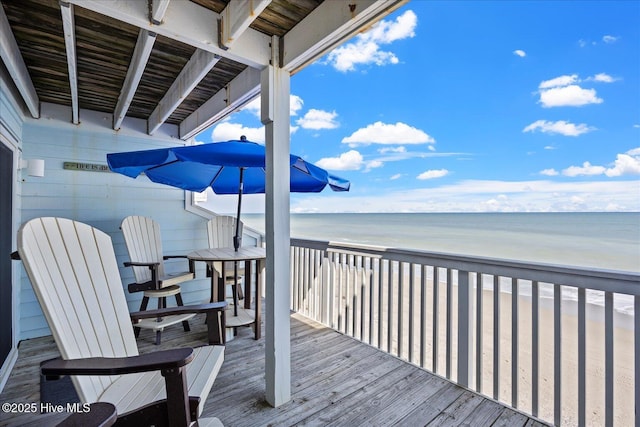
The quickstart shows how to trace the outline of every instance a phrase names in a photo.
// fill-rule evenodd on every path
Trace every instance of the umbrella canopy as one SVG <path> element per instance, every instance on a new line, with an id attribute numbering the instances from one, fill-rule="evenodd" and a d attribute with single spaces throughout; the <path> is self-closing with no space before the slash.
<path id="1" fill-rule="evenodd" d="M 107 154 L 108 167 L 113 171 L 134 178 L 143 173 L 152 181 L 195 192 L 201 192 L 211 187 L 216 194 L 239 194 L 237 216 L 239 225 L 242 194 L 257 194 L 265 192 L 265 170 L 266 154 L 264 146 L 247 140 L 244 136 L 238 140 L 190 146 Z M 290 155 L 290 192 L 320 192 L 328 185 L 333 191 L 348 191 L 350 187 L 349 181 L 330 174 L 325 170 L 308 162 L 295 155 Z M 239 247 L 240 237 L 237 230 L 234 242 L 235 250 Z"/>
<path id="2" fill-rule="evenodd" d="M 201 192 L 211 187 L 216 194 L 238 194 L 240 190 L 240 171 L 244 168 L 243 187 L 242 192 L 246 194 L 257 194 L 265 192 L 265 146 L 245 140 L 230 141 L 190 146 L 107 154 L 108 167 L 113 171 L 134 178 L 143 173 L 152 181 L 195 192 Z M 328 184 L 333 191 L 348 191 L 350 186 L 349 181 L 330 174 L 323 169 L 310 163 L 295 155 L 290 155 L 290 192 L 321 192 Z"/>

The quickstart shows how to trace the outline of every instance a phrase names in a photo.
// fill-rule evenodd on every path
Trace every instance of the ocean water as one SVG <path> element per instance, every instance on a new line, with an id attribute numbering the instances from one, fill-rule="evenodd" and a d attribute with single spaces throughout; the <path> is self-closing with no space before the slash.
<path id="1" fill-rule="evenodd" d="M 640 272 L 640 213 L 418 213 L 370 214 L 341 213 L 337 214 L 291 214 L 291 237 L 330 241 L 336 241 L 479 256 L 601 269 Z M 633 297 L 616 295 L 614 301 L 615 310 L 624 314 L 633 314 Z M 242 221 L 248 226 L 264 232 L 264 215 L 247 214 L 242 216 Z M 604 305 L 604 295 L 600 292 L 587 292 L 587 302 L 599 306 Z M 577 292 L 571 288 L 563 288 L 563 299 L 572 301 L 577 300 Z M 553 290 L 551 286 L 540 285 L 540 298 L 552 298 Z M 520 295 L 531 295 L 530 285 L 520 286 Z M 506 282 L 501 288 L 505 292 L 510 292 L 510 284 Z"/>
<path id="2" fill-rule="evenodd" d="M 640 272 L 640 213 L 395 213 L 391 214 L 385 213 L 340 213 L 336 214 L 291 214 L 291 237 L 366 244 L 390 247 L 405 248 L 507 259 L 616 270 Z M 242 216 L 242 221 L 248 226 L 264 232 L 264 215 L 247 214 Z"/>

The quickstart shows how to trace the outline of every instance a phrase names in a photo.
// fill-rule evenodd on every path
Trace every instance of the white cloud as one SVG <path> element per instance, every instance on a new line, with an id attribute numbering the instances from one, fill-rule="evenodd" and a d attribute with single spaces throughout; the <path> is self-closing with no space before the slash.
<path id="1" fill-rule="evenodd" d="M 358 35 L 355 39 L 355 41 L 342 46 L 335 49 L 327 55 L 327 61 L 336 69 L 343 72 L 354 71 L 357 65 L 365 64 L 374 64 L 380 66 L 388 64 L 396 64 L 400 60 L 391 52 L 381 50 L 380 46 L 391 43 L 398 40 L 414 37 L 417 23 L 417 17 L 413 11 L 409 10 L 392 21 L 383 20 L 374 25 L 368 32 Z"/>
<path id="2" fill-rule="evenodd" d="M 591 162 L 584 162 L 582 166 L 570 166 L 562 171 L 563 175 L 571 177 L 582 176 L 605 175 L 609 177 L 618 177 L 624 175 L 640 175 L 640 147 L 629 150 L 625 153 L 618 154 L 616 159 L 609 168 L 602 166 L 591 165 Z"/>
<path id="3" fill-rule="evenodd" d="M 591 104 L 598 104 L 604 101 L 597 96 L 595 89 L 590 89 L 584 88 L 579 85 L 582 81 L 576 73 L 571 75 L 565 75 L 541 82 L 539 85 L 540 102 L 543 107 L 580 106 Z M 611 83 L 619 80 L 605 73 L 600 73 L 583 80 L 586 82 Z"/>
<path id="4" fill-rule="evenodd" d="M 514 50 L 513 53 L 517 56 L 521 57 L 525 57 L 526 56 L 526 52 L 522 50 L 518 49 L 519 50 Z"/>
<path id="5" fill-rule="evenodd" d="M 595 75 L 586 79 L 586 80 L 604 83 L 612 83 L 619 79 L 617 79 L 605 73 L 599 73 Z"/>
<path id="6" fill-rule="evenodd" d="M 352 147 L 360 145 L 379 144 L 397 145 L 404 144 L 423 144 L 427 143 L 434 144 L 436 140 L 423 131 L 401 122 L 393 124 L 386 124 L 378 121 L 356 131 L 350 136 L 343 138 L 342 143 L 345 143 Z"/>
<path id="7" fill-rule="evenodd" d="M 290 115 L 292 116 L 296 116 L 299 110 L 301 110 L 303 106 L 304 102 L 300 96 L 295 95 L 291 94 L 293 95 L 290 95 Z"/>
<path id="8" fill-rule="evenodd" d="M 292 211 L 307 212 L 322 206 L 322 212 L 487 212 L 492 211 L 525 212 L 600 211 L 612 210 L 621 211 L 640 211 L 640 180 L 613 181 L 609 180 L 599 181 L 556 182 L 551 180 L 519 181 L 485 181 L 467 180 L 448 185 L 410 190 L 382 192 L 377 188 L 373 189 L 370 195 L 362 195 L 355 192 L 337 195 L 330 193 L 306 196 L 292 201 Z M 579 200 L 583 200 L 582 204 L 575 204 Z"/>
<path id="9" fill-rule="evenodd" d="M 563 170 L 562 173 L 563 175 L 571 177 L 582 176 L 587 176 L 600 175 L 605 172 L 606 168 L 602 166 L 595 166 L 590 164 L 590 162 L 584 162 L 582 166 L 571 166 Z"/>
<path id="10" fill-rule="evenodd" d="M 417 25 L 417 16 L 413 11 L 407 10 L 406 12 L 396 18 L 395 21 L 382 20 L 371 28 L 371 30 L 362 34 L 362 38 L 384 44 L 388 44 L 398 40 L 415 37 L 415 32 L 414 31 Z"/>
<path id="11" fill-rule="evenodd" d="M 539 89 L 549 89 L 551 88 L 567 86 L 578 82 L 578 77 L 577 73 L 572 75 L 565 75 L 557 77 L 556 78 L 541 82 L 539 85 Z"/>
<path id="12" fill-rule="evenodd" d="M 429 170 L 422 173 L 417 176 L 417 179 L 422 180 L 426 180 L 444 177 L 444 176 L 448 175 L 449 171 L 445 169 L 441 169 L 437 170 Z"/>
<path id="13" fill-rule="evenodd" d="M 541 175 L 550 176 L 555 176 L 559 175 L 559 171 L 558 173 L 555 169 L 550 168 L 552 169 L 545 169 L 541 171 L 540 172 Z"/>
<path id="14" fill-rule="evenodd" d="M 314 164 L 329 170 L 363 170 L 363 172 L 369 172 L 370 170 L 384 166 L 384 162 L 380 160 L 375 160 L 365 161 L 362 155 L 357 150 L 351 150 L 344 153 L 337 157 L 322 158 Z"/>
<path id="15" fill-rule="evenodd" d="M 260 118 L 261 112 L 261 97 L 259 96 L 247 104 L 241 109 L 244 111 L 248 111 L 255 115 L 256 117 Z M 290 94 L 290 116 L 296 116 L 303 106 L 304 102 L 300 96 Z"/>
<path id="16" fill-rule="evenodd" d="M 609 35 L 604 35 L 601 39 L 601 41 L 605 44 L 612 44 L 617 42 L 620 38 L 620 37 Z M 590 41 L 582 39 L 578 40 L 578 45 L 582 48 L 583 48 L 590 45 L 592 46 L 596 46 L 600 43 L 597 41 Z"/>
<path id="17" fill-rule="evenodd" d="M 578 136 L 592 131 L 597 129 L 584 124 L 575 124 L 564 121 L 558 121 L 554 122 L 543 120 L 537 120 L 537 121 L 527 126 L 523 130 L 523 132 L 533 132 L 538 131 L 550 134 L 560 134 L 566 136 Z"/>
<path id="18" fill-rule="evenodd" d="M 260 117 L 261 102 L 261 98 L 262 97 L 258 96 L 244 106 L 241 110 L 242 111 L 248 111 L 257 116 Z"/>
<path id="19" fill-rule="evenodd" d="M 213 130 L 211 136 L 213 141 L 216 142 L 230 140 L 239 140 L 242 135 L 246 136 L 248 140 L 259 143 L 264 144 L 265 140 L 265 132 L 264 127 L 254 128 L 246 127 L 239 123 L 233 123 L 229 121 L 225 121 L 216 126 Z"/>
<path id="20" fill-rule="evenodd" d="M 365 168 L 364 172 L 368 172 L 372 169 L 381 167 L 385 164 L 382 161 L 378 160 L 373 160 L 371 161 L 370 161 L 365 164 Z"/>
<path id="21" fill-rule="evenodd" d="M 314 109 L 310 109 L 304 116 L 296 121 L 296 123 L 305 129 L 311 129 L 315 130 L 326 129 L 336 129 L 339 125 L 336 121 L 337 113 L 334 111 L 330 112 Z"/>
<path id="22" fill-rule="evenodd" d="M 540 92 L 540 102 L 544 108 L 567 106 L 581 106 L 591 104 L 598 104 L 603 102 L 602 98 L 598 98 L 594 89 L 585 89 L 577 85 L 568 85 L 570 86 L 558 87 L 554 87 Z"/>
<path id="23" fill-rule="evenodd" d="M 264 126 L 258 127 L 248 127 L 238 123 L 234 123 L 230 121 L 224 121 L 213 128 L 211 135 L 211 141 L 216 142 L 231 140 L 237 140 L 244 135 L 250 141 L 262 144 L 265 144 L 265 130 Z M 290 126 L 290 134 L 293 134 L 297 131 L 298 127 Z"/>
<path id="24" fill-rule="evenodd" d="M 400 147 L 386 147 L 378 149 L 378 152 L 382 154 L 391 153 L 406 153 L 407 149 L 403 146 L 398 146 Z"/>
<path id="25" fill-rule="evenodd" d="M 315 164 L 323 168 L 331 170 L 358 170 L 362 168 L 365 163 L 362 155 L 357 150 L 350 150 L 350 151 L 343 153 L 338 157 L 323 158 L 316 162 Z"/>
<path id="26" fill-rule="evenodd" d="M 613 167 L 606 170 L 605 174 L 610 177 L 616 177 L 624 175 L 640 175 L 640 149 L 636 149 L 629 152 L 625 154 L 618 154 Z M 633 153 L 635 150 L 635 156 Z"/>
<path id="27" fill-rule="evenodd" d="M 396 180 L 402 177 L 404 175 L 399 173 L 397 174 L 395 174 L 390 177 L 390 180 Z"/>

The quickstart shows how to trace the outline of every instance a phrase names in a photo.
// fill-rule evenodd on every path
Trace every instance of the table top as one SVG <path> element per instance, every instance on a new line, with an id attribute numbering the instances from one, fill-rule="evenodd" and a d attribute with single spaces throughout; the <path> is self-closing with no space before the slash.
<path id="1" fill-rule="evenodd" d="M 230 261 L 253 260 L 266 259 L 266 252 L 265 248 L 259 247 L 240 247 L 236 253 L 233 247 L 217 248 L 211 248 L 201 249 L 190 252 L 187 256 L 190 260 L 199 261 Z"/>

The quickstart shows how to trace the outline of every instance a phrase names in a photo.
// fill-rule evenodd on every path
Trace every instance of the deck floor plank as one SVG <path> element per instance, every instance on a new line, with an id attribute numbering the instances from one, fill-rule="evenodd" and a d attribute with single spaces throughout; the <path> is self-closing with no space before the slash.
<path id="1" fill-rule="evenodd" d="M 237 336 L 227 344 L 224 364 L 204 405 L 203 416 L 217 416 L 227 427 L 280 426 L 304 425 L 309 426 L 342 426 L 363 425 L 386 426 L 449 425 L 541 426 L 545 425 L 503 405 L 466 390 L 386 353 L 329 329 L 294 313 L 291 318 L 291 374 L 292 400 L 278 408 L 273 408 L 265 402 L 264 354 L 265 346 L 264 338 L 254 341 L 252 329 L 247 327 L 238 328 Z M 18 361 L 0 397 L 0 402 L 39 402 L 39 362 L 60 356 L 52 337 L 44 337 L 23 341 L 20 345 Z M 154 344 L 155 335 L 143 331 L 138 341 L 140 353 L 179 347 L 203 345 L 206 341 L 206 329 L 203 319 L 198 316 L 191 321 L 192 332 L 186 333 L 178 326 L 165 329 L 160 347 Z M 0 413 L 0 426 L 37 425 L 49 425 L 51 421 L 61 419 L 37 415 Z"/>

